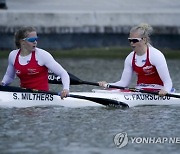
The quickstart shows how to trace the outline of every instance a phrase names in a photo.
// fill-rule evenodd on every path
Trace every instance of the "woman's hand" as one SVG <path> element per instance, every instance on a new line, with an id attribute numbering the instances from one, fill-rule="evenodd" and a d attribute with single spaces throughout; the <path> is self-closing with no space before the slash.
<path id="1" fill-rule="evenodd" d="M 162 89 L 159 91 L 159 95 L 161 96 L 165 96 L 168 92 Z"/>
<path id="2" fill-rule="evenodd" d="M 1 86 L 5 86 L 5 83 L 1 82 L 0 86 L 1 84 Z"/>
<path id="3" fill-rule="evenodd" d="M 98 82 L 99 86 L 106 88 L 107 88 L 108 84 L 106 81 L 100 81 Z"/>
<path id="4" fill-rule="evenodd" d="M 69 90 L 65 89 L 64 88 L 61 92 L 61 99 L 62 99 L 68 96 L 69 94 Z"/>

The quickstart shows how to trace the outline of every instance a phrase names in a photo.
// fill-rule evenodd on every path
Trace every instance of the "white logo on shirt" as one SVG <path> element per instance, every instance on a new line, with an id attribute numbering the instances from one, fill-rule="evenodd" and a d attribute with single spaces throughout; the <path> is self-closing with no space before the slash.
<path id="1" fill-rule="evenodd" d="M 27 69 L 28 71 L 28 75 L 38 74 L 39 72 L 36 71 L 36 69 Z"/>
<path id="2" fill-rule="evenodd" d="M 143 71 L 148 74 L 153 74 L 155 72 L 152 71 L 153 67 L 154 66 L 145 66 L 147 67 L 143 67 Z"/>
<path id="3" fill-rule="evenodd" d="M 21 72 L 20 70 L 16 70 L 16 73 L 17 75 L 22 73 Z"/>

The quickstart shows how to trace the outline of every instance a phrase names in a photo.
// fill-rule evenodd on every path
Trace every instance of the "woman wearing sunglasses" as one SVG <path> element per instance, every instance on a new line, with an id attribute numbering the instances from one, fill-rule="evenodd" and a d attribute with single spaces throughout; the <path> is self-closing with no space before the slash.
<path id="1" fill-rule="evenodd" d="M 151 26 L 147 24 L 140 24 L 140 25 L 133 27 L 130 31 L 129 38 L 128 38 L 130 45 L 131 46 L 133 50 L 126 58 L 124 64 L 124 69 L 120 80 L 114 83 L 109 83 L 110 85 L 114 85 L 118 86 L 127 87 L 130 83 L 133 73 L 134 72 L 136 73 L 137 77 L 137 83 L 136 88 L 147 90 L 155 91 L 158 90 L 160 96 L 163 96 L 172 91 L 172 82 L 164 55 L 157 49 L 150 45 L 150 36 L 153 30 Z M 101 81 L 100 80 L 99 85 L 103 87 L 107 87 L 108 83 L 105 81 Z"/>
<path id="2" fill-rule="evenodd" d="M 8 64 L 7 70 L 4 76 L 2 81 L 2 85 L 9 85 L 14 79 L 16 74 L 19 77 L 20 81 L 20 86 L 24 88 L 28 88 L 33 89 L 49 91 L 48 80 L 48 70 L 50 70 L 56 74 L 57 75 L 61 77 L 63 85 L 63 89 L 61 93 L 61 98 L 63 98 L 67 96 L 69 92 L 69 87 L 70 81 L 69 76 L 65 69 L 58 63 L 57 63 L 51 55 L 51 54 L 44 50 L 39 48 L 37 48 L 37 43 L 38 39 L 37 34 L 35 28 L 31 27 L 22 27 L 22 28 L 18 30 L 15 34 L 15 42 L 17 49 L 12 51 L 9 55 Z"/>

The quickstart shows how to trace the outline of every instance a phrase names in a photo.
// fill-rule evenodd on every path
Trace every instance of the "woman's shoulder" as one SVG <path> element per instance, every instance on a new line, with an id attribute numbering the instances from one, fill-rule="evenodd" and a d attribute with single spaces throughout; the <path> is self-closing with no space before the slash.
<path id="1" fill-rule="evenodd" d="M 124 62 L 126 64 L 130 64 L 131 66 L 133 57 L 134 54 L 134 51 L 130 52 L 128 56 L 126 58 Z"/>
<path id="2" fill-rule="evenodd" d="M 35 51 L 37 53 L 49 53 L 45 50 L 40 48 L 36 48 Z"/>
<path id="3" fill-rule="evenodd" d="M 36 48 L 35 53 L 36 60 L 40 61 L 38 62 L 42 64 L 43 64 L 47 62 L 47 61 L 51 61 L 53 58 L 51 54 L 47 51 L 43 49 L 39 48 Z"/>
<path id="4" fill-rule="evenodd" d="M 154 48 L 152 45 L 151 47 L 150 45 L 149 50 L 151 54 L 155 54 L 158 55 L 156 54 L 163 55 L 163 54 L 159 49 L 155 48 Z"/>
<path id="5" fill-rule="evenodd" d="M 157 62 L 159 65 L 159 62 L 165 61 L 165 57 L 163 53 L 159 50 L 153 47 L 148 48 L 151 50 L 149 50 L 150 52 L 149 56 L 150 54 L 149 58 L 150 56 L 150 61 L 154 66 Z"/>
<path id="6" fill-rule="evenodd" d="M 16 50 L 13 50 L 9 53 L 12 54 L 17 54 L 19 51 L 19 49 L 14 49 Z"/>
<path id="7" fill-rule="evenodd" d="M 47 51 L 43 49 L 39 48 L 37 48 L 36 47 L 35 52 L 36 55 L 44 57 L 45 56 L 50 56 L 51 54 Z"/>
<path id="8" fill-rule="evenodd" d="M 132 59 L 135 52 L 133 51 L 131 51 L 126 58 L 127 59 L 131 60 Z"/>
<path id="9" fill-rule="evenodd" d="M 14 64 L 14 62 L 19 51 L 19 49 L 15 49 L 17 50 L 12 50 L 9 54 L 9 58 L 8 59 L 10 63 Z"/>
<path id="10" fill-rule="evenodd" d="M 14 57 L 14 59 L 19 51 L 19 49 L 15 49 L 17 50 L 13 50 L 9 53 L 9 57 Z"/>

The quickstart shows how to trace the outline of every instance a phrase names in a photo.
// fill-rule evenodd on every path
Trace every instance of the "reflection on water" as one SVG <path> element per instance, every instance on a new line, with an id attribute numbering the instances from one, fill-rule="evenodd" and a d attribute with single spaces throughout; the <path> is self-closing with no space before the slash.
<path id="1" fill-rule="evenodd" d="M 161 153 L 167 154 L 170 153 L 179 153 L 179 148 L 178 144 L 136 144 L 130 143 L 121 149 L 116 148 L 116 146 L 113 142 L 113 139 L 116 134 L 122 132 L 126 132 L 129 137 L 178 137 L 179 135 L 180 126 L 178 117 L 180 116 L 179 107 L 167 106 L 147 106 L 145 107 L 136 107 L 125 110 L 92 107 L 84 108 L 75 108 L 77 109 L 58 107 L 34 107 L 21 109 L 13 108 L 10 109 L 0 108 L 0 153 L 33 153 L 56 154 L 63 153 L 67 154 L 72 153 L 82 153 L 86 154 L 97 153 L 107 154 L 112 153 L 117 154 L 126 152 L 128 154 L 137 153 L 144 154 Z M 123 61 L 116 59 L 105 60 L 103 59 L 59 59 L 59 61 L 66 70 L 81 79 L 94 82 L 104 80 L 111 82 L 118 80 L 121 75 L 123 68 Z M 180 90 L 179 72 L 180 66 L 180 62 L 177 60 L 168 60 L 168 65 L 173 82 L 176 89 Z M 71 86 L 71 91 L 89 91 L 93 88 L 98 88 L 93 86 L 83 85 Z M 7 60 L 1 60 L 0 70 L 0 77 L 1 79 L 7 67 Z M 58 85 L 51 85 L 51 90 L 58 90 L 62 87 Z M 18 85 L 18 79 L 16 79 L 13 85 Z M 135 82 L 133 79 L 132 86 Z"/>

